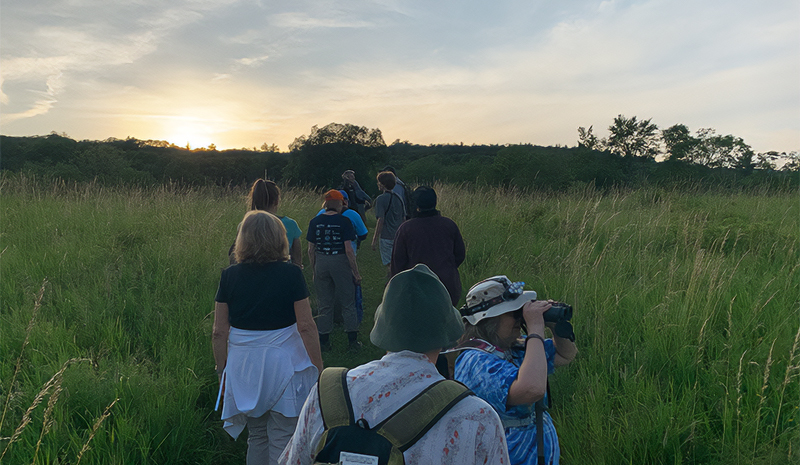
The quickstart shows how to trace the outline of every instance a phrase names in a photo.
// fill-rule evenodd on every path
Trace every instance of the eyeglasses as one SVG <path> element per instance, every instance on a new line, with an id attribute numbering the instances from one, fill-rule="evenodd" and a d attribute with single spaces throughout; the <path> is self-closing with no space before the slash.
<path id="1" fill-rule="evenodd" d="M 505 290 L 502 295 L 496 297 L 482 302 L 471 307 L 466 304 L 459 309 L 462 316 L 469 316 L 484 311 L 493 306 L 503 302 L 515 300 L 523 294 L 525 282 L 513 282 L 505 277 L 493 277 L 484 280 L 472 287 L 474 287 L 486 282 L 496 282 L 502 284 Z"/>

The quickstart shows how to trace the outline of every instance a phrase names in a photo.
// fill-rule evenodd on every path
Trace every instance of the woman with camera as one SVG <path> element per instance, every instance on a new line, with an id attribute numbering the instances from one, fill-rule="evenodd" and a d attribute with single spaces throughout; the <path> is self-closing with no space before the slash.
<path id="1" fill-rule="evenodd" d="M 468 291 L 465 305 L 460 310 L 466 321 L 465 333 L 457 350 L 462 351 L 455 363 L 454 377 L 490 404 L 497 411 L 505 428 L 511 464 L 558 464 L 560 452 L 557 435 L 551 418 L 545 408 L 547 400 L 547 377 L 556 367 L 571 363 L 577 352 L 571 325 L 571 307 L 551 301 L 538 301 L 534 291 L 523 291 L 523 282 L 512 282 L 505 276 L 496 276 L 477 283 Z M 553 332 L 553 337 L 545 339 L 545 326 Z"/>

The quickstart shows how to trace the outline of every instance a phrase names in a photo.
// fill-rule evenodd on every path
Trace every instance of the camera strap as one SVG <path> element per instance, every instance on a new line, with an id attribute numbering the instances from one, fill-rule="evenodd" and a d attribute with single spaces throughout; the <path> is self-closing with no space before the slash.
<path id="1" fill-rule="evenodd" d="M 537 441 L 537 447 L 538 465 L 546 465 L 545 458 L 543 424 L 543 415 L 548 406 L 550 399 L 550 391 L 549 378 L 546 387 L 546 397 L 540 400 L 535 403 L 535 417 Z"/>

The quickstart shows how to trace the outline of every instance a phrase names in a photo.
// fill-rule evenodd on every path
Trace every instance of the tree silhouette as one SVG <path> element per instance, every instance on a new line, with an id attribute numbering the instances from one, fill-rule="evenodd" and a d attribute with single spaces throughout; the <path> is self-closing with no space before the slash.
<path id="1" fill-rule="evenodd" d="M 609 128 L 610 133 L 607 143 L 607 148 L 613 153 L 626 157 L 654 158 L 659 152 L 659 137 L 657 125 L 653 124 L 650 119 L 637 121 L 637 117 L 627 118 L 623 115 L 619 115 L 614 119 L 614 123 Z"/>

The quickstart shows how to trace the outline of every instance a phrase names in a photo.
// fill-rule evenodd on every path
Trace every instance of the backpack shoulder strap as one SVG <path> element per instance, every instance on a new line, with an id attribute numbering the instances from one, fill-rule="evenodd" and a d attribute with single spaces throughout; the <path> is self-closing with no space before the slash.
<path id="1" fill-rule="evenodd" d="M 354 424 L 354 415 L 351 401 L 347 387 L 346 378 L 348 369 L 343 367 L 330 367 L 324 369 L 320 375 L 318 383 L 318 389 L 319 403 L 325 429 Z"/>
<path id="2" fill-rule="evenodd" d="M 421 438 L 454 406 L 463 398 L 473 394 L 467 387 L 457 381 L 449 380 L 440 380 L 424 390 L 383 422 L 375 427 L 376 431 L 388 439 L 395 447 L 404 452 L 414 445 Z"/>

